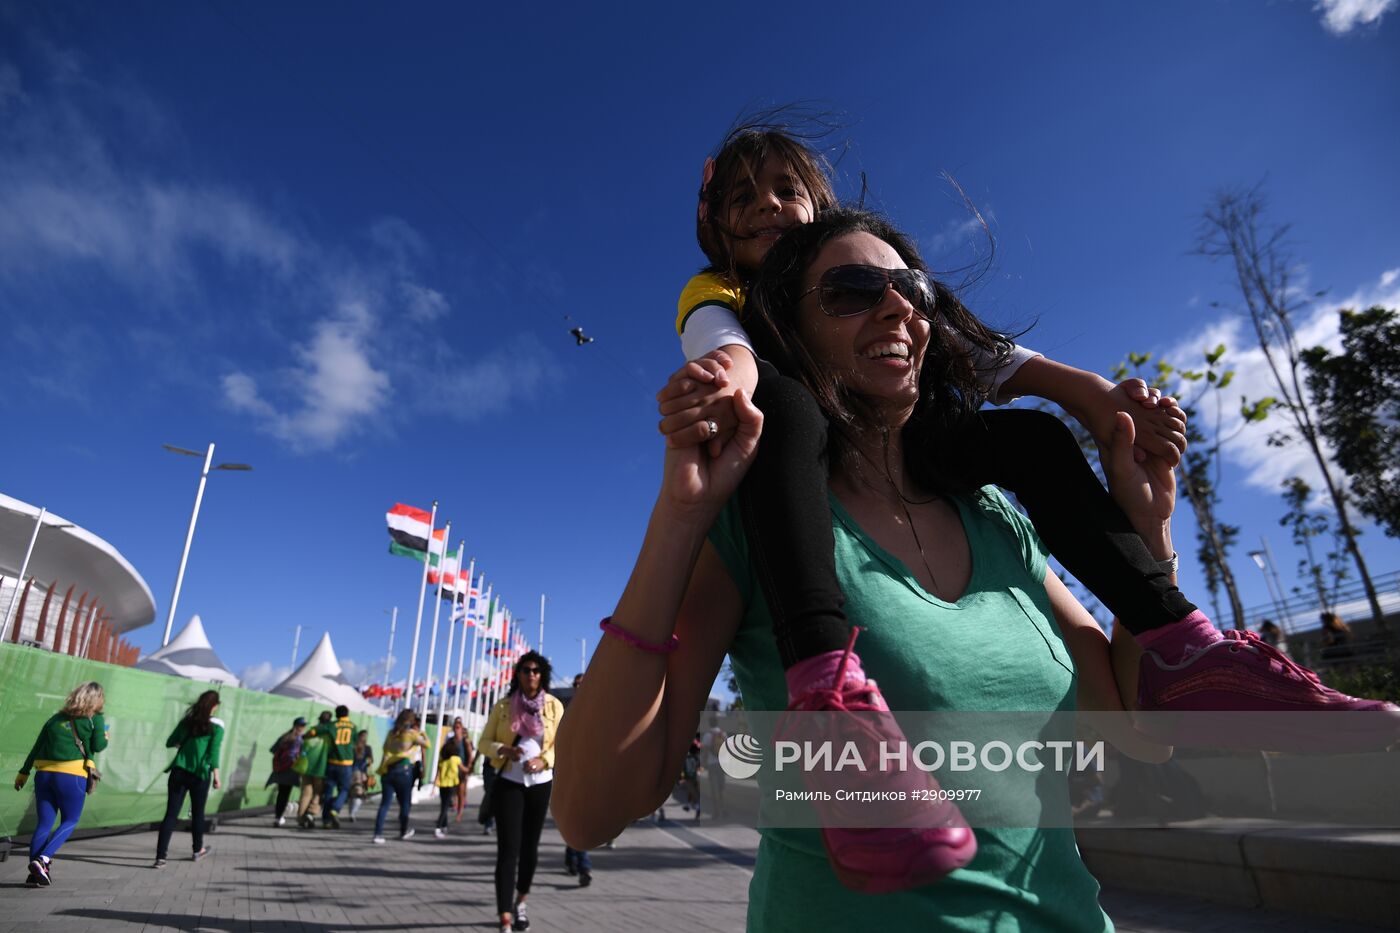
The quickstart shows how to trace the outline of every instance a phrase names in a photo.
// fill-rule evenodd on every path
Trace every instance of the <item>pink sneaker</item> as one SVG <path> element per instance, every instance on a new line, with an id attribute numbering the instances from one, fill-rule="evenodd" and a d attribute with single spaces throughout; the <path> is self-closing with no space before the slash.
<path id="1" fill-rule="evenodd" d="M 913 801 L 939 789 L 937 781 L 927 772 L 915 769 L 904 771 L 876 771 L 864 777 L 871 791 L 904 791 L 912 800 L 898 808 L 880 811 L 902 825 L 892 828 L 856 828 L 824 825 L 820 833 L 834 872 L 846 887 L 866 893 L 887 893 L 921 887 L 967 865 L 977 853 L 976 837 L 952 801 Z M 856 741 L 861 748 L 875 750 L 882 740 L 892 746 L 905 743 L 905 736 L 873 680 L 848 675 L 848 669 L 859 670 L 860 663 L 852 648 L 859 630 L 855 628 L 830 682 L 804 685 L 805 689 L 790 691 L 790 713 L 855 713 L 849 717 L 802 717 L 785 735 L 812 741 L 832 740 L 839 748 L 847 741 Z M 851 822 L 828 783 L 835 777 L 841 789 L 852 790 L 851 778 L 808 771 L 803 775 L 808 789 L 832 792 L 832 800 L 813 802 L 824 823 Z"/>
<path id="2" fill-rule="evenodd" d="M 1334 753 L 1380 749 L 1400 739 L 1400 707 L 1384 701 L 1357 699 L 1323 685 L 1315 673 L 1291 660 L 1252 631 L 1225 630 L 1222 638 L 1176 664 L 1168 664 L 1155 651 L 1145 650 L 1140 661 L 1138 706 L 1146 716 L 1138 717 L 1138 729 L 1167 744 L 1256 750 Z M 1262 714 L 1293 713 L 1289 717 Z"/>

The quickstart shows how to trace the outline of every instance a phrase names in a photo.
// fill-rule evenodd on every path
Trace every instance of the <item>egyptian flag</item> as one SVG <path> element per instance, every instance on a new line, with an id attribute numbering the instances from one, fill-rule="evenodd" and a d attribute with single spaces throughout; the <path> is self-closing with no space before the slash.
<path id="1" fill-rule="evenodd" d="M 431 529 L 432 517 L 429 512 L 399 503 L 386 514 L 389 534 L 391 538 L 389 553 L 413 558 L 421 562 L 429 558 L 429 542 L 430 530 L 433 544 L 431 562 L 435 567 L 444 550 L 445 528 Z"/>

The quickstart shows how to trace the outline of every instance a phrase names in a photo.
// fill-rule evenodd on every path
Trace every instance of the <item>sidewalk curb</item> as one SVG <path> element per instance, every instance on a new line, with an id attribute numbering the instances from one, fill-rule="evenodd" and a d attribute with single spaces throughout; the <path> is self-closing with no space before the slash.
<path id="1" fill-rule="evenodd" d="M 1204 820 L 1167 827 L 1141 828 L 1079 828 L 1076 833 L 1082 855 L 1091 872 L 1106 886 L 1162 893 L 1177 892 L 1225 904 L 1299 914 L 1320 915 L 1400 929 L 1400 830 L 1288 825 L 1266 820 Z"/>

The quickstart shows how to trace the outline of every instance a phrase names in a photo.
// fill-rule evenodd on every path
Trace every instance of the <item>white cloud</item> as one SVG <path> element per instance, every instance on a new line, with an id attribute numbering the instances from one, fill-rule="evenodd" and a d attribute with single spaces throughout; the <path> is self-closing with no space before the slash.
<path id="1" fill-rule="evenodd" d="M 238 674 L 243 687 L 256 690 L 267 690 L 279 684 L 289 676 L 293 669 L 287 666 L 274 666 L 271 662 L 265 661 L 248 667 Z"/>
<path id="2" fill-rule="evenodd" d="M 401 291 L 404 297 L 406 312 L 410 320 L 422 324 L 432 323 L 446 315 L 450 309 L 449 304 L 444 296 L 436 290 L 408 282 L 402 282 Z"/>
<path id="3" fill-rule="evenodd" d="M 1158 356 L 1182 368 L 1202 369 L 1204 352 L 1224 343 L 1228 351 L 1224 361 L 1236 373 L 1233 382 L 1224 392 L 1222 435 L 1228 437 L 1243 426 L 1242 432 L 1223 449 L 1227 460 L 1243 471 L 1245 483 L 1270 493 L 1278 493 L 1283 479 L 1299 475 L 1316 490 L 1322 489 L 1321 474 L 1306 445 L 1298 440 L 1281 448 L 1267 446 L 1267 437 L 1280 429 L 1296 435 L 1286 414 L 1276 408 L 1266 421 L 1245 426 L 1240 411 L 1241 396 L 1252 402 L 1279 392 L 1248 322 L 1240 316 L 1232 315 L 1216 320 L 1191 337 L 1176 343 Z M 1390 270 L 1378 277 L 1375 283 L 1360 287 L 1345 299 L 1316 305 L 1310 315 L 1296 321 L 1298 341 L 1301 347 L 1325 346 L 1334 351 L 1340 350 L 1339 309 L 1364 309 L 1376 305 L 1394 308 L 1400 307 L 1400 283 Z M 1184 398 L 1194 392 L 1189 386 L 1178 389 Z M 1213 411 L 1200 411 L 1197 418 L 1214 417 Z"/>
<path id="4" fill-rule="evenodd" d="M 1359 26 L 1378 24 L 1382 16 L 1394 9 L 1399 0 L 1317 0 L 1313 9 L 1322 13 L 1322 23 L 1327 30 L 1336 35 L 1345 35 Z"/>
<path id="5" fill-rule="evenodd" d="M 385 406 L 390 394 L 389 374 L 375 367 L 368 354 L 375 323 L 372 313 L 362 301 L 346 301 L 336 315 L 316 323 L 310 341 L 295 350 L 300 367 L 282 375 L 289 401 L 284 409 L 263 398 L 254 377 L 238 370 L 223 377 L 224 399 L 234 410 L 253 415 L 266 431 L 299 451 L 327 449 L 359 429 Z"/>
<path id="6" fill-rule="evenodd" d="M 364 665 L 351 658 L 341 658 L 342 674 L 346 681 L 357 686 L 382 682 L 388 656 L 383 656 Z"/>
<path id="7" fill-rule="evenodd" d="M 981 208 L 982 216 L 969 212 L 968 216 L 961 218 L 953 218 L 946 222 L 940 230 L 924 241 L 924 250 L 931 257 L 935 257 L 942 253 L 962 249 L 970 244 L 977 250 L 991 243 L 992 237 L 987 227 L 994 221 L 994 215 L 990 207 Z"/>
<path id="8" fill-rule="evenodd" d="M 456 420 L 468 421 L 510 409 L 513 405 L 533 398 L 560 379 L 559 368 L 544 345 L 531 334 L 521 334 L 474 360 L 443 371 L 428 380 L 419 397 L 433 406 L 433 410 Z"/>

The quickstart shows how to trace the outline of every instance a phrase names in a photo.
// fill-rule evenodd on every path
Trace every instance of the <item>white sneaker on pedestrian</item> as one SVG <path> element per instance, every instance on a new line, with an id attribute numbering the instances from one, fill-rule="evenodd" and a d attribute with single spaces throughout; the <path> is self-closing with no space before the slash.
<path id="1" fill-rule="evenodd" d="M 286 818 L 280 815 L 275 821 L 275 826 L 280 827 L 284 826 L 286 822 Z"/>
<path id="2" fill-rule="evenodd" d="M 447 834 L 445 829 L 441 828 L 435 828 L 434 832 L 435 838 L 445 838 Z"/>
<path id="3" fill-rule="evenodd" d="M 407 831 L 403 833 L 400 837 L 401 841 L 406 841 L 411 838 L 415 835 L 415 829 L 410 827 Z"/>
<path id="4" fill-rule="evenodd" d="M 372 840 L 372 844 L 386 844 L 386 839 L 382 836 L 375 836 Z"/>

